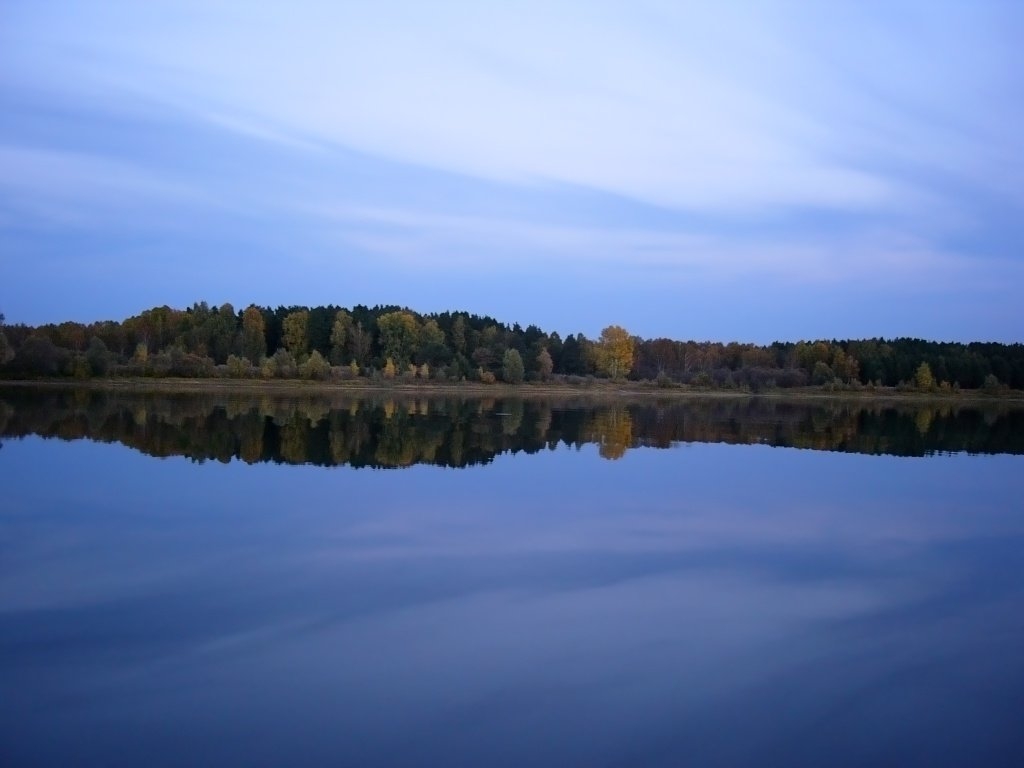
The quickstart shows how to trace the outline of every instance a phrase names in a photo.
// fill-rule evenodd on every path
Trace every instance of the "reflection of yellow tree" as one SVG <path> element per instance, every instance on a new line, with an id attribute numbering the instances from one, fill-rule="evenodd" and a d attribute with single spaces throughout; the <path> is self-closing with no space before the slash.
<path id="1" fill-rule="evenodd" d="M 301 464 L 307 461 L 306 448 L 309 428 L 306 420 L 294 419 L 287 424 L 281 427 L 280 434 L 281 440 L 280 447 L 281 457 L 285 462 L 293 464 Z"/>
<path id="2" fill-rule="evenodd" d="M 329 445 L 333 464 L 339 465 L 347 463 L 351 457 L 349 441 L 346 438 L 346 434 L 338 427 L 334 427 L 329 434 Z"/>
<path id="3" fill-rule="evenodd" d="M 379 437 L 375 454 L 375 458 L 381 465 L 403 467 L 412 465 L 415 461 L 419 452 L 418 437 L 404 419 L 393 419 L 385 422 Z"/>
<path id="4" fill-rule="evenodd" d="M 915 415 L 915 424 L 918 431 L 922 436 L 927 434 L 931 426 L 934 416 L 932 409 L 928 408 L 920 408 Z"/>
<path id="5" fill-rule="evenodd" d="M 134 407 L 132 415 L 134 423 L 138 426 L 145 427 L 148 419 L 148 414 L 146 406 L 143 404 L 138 404 Z"/>
<path id="6" fill-rule="evenodd" d="M 282 401 L 283 402 L 273 403 L 268 413 L 272 418 L 274 423 L 280 427 L 285 427 L 296 421 L 296 413 L 294 403 Z"/>
<path id="7" fill-rule="evenodd" d="M 329 406 L 325 403 L 317 401 L 308 401 L 299 406 L 298 411 L 314 426 L 327 417 L 330 411 Z"/>
<path id="8" fill-rule="evenodd" d="M 420 448 L 419 462 L 432 464 L 436 463 L 436 456 L 438 451 L 444 442 L 443 436 L 436 436 L 423 442 Z"/>
<path id="9" fill-rule="evenodd" d="M 361 451 L 362 447 L 370 438 L 370 425 L 367 418 L 351 418 L 346 422 L 341 411 L 334 411 L 330 417 L 329 447 L 333 462 L 337 464 L 346 463 Z"/>
<path id="10" fill-rule="evenodd" d="M 80 409 L 85 408 L 89 405 L 91 400 L 90 393 L 85 390 L 76 390 L 72 395 L 72 401 L 75 407 Z"/>
<path id="11" fill-rule="evenodd" d="M 593 434 L 599 445 L 599 453 L 603 458 L 614 460 L 621 458 L 632 443 L 633 420 L 627 410 L 621 408 L 613 409 L 609 408 L 598 412 L 592 426 Z"/>
<path id="12" fill-rule="evenodd" d="M 232 398 L 227 401 L 224 406 L 226 416 L 229 420 L 233 420 L 249 413 L 252 409 L 251 403 L 247 403 L 243 399 L 239 399 Z"/>
<path id="13" fill-rule="evenodd" d="M 457 428 L 450 434 L 449 445 L 449 450 L 452 463 L 457 466 L 461 465 L 463 460 L 465 437 L 464 433 L 461 428 Z"/>
<path id="14" fill-rule="evenodd" d="M 993 427 L 996 423 L 1005 413 L 1005 409 L 1001 408 L 1000 409 L 986 408 L 982 412 L 983 421 L 987 427 Z"/>
<path id="15" fill-rule="evenodd" d="M 275 404 L 272 398 L 266 395 L 264 395 L 260 400 L 257 406 L 257 410 L 263 415 L 268 416 L 273 416 L 275 408 Z"/>
<path id="16" fill-rule="evenodd" d="M 239 458 L 248 463 L 255 463 L 261 460 L 263 451 L 264 419 L 262 415 L 254 412 L 250 412 L 240 416 L 238 420 L 239 446 Z"/>

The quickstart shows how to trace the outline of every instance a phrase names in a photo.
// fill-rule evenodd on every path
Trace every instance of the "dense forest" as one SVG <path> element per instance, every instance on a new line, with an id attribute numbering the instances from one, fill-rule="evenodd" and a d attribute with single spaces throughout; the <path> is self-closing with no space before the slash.
<path id="1" fill-rule="evenodd" d="M 662 387 L 733 388 L 756 392 L 768 389 L 813 386 L 836 389 L 897 388 L 932 391 L 1024 389 L 1024 344 L 934 342 L 911 338 L 777 342 L 767 345 L 637 338 L 620 326 L 610 325 L 594 340 L 580 334 L 561 335 L 530 325 L 525 328 L 467 312 L 420 313 L 398 306 L 249 307 L 239 311 L 229 304 L 216 307 L 201 301 L 186 309 L 156 307 L 121 321 L 49 324 L 36 327 L 20 324 L 4 325 L 0 314 L 0 378 L 15 379 L 54 377 L 219 377 L 342 381 L 351 379 L 497 383 L 548 382 L 586 383 L 598 378 L 653 382 Z"/>
<path id="2" fill-rule="evenodd" d="M 980 407 L 946 403 L 819 400 L 799 402 L 750 397 L 597 402 L 589 398 L 443 398 L 381 393 L 374 397 L 229 397 L 207 394 L 132 394 L 67 388 L 36 392 L 14 388 L 0 395 L 0 437 L 19 437 L 34 434 L 68 440 L 81 438 L 126 444 L 154 456 L 185 456 L 197 461 L 212 460 L 388 468 L 424 463 L 459 468 L 490 462 L 497 455 L 595 444 L 601 457 L 617 460 L 633 447 L 666 448 L 682 442 L 758 444 L 855 453 L 919 456 L 937 452 L 1024 453 L 1024 412 L 995 400 Z"/>

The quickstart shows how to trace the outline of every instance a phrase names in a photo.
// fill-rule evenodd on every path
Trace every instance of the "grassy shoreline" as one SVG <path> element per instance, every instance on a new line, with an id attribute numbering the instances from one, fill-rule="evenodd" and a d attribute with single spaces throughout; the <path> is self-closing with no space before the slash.
<path id="1" fill-rule="evenodd" d="M 0 388 L 73 389 L 129 393 L 263 395 L 273 394 L 318 396 L 387 394 L 397 396 L 536 397 L 582 397 L 628 399 L 762 398 L 784 400 L 834 400 L 921 402 L 1024 403 L 1024 391 L 1008 391 L 995 394 L 975 391 L 947 392 L 927 392 L 899 391 L 891 388 L 829 391 L 814 387 L 770 390 L 756 393 L 738 390 L 703 389 L 680 386 L 665 388 L 646 383 L 601 381 L 581 385 L 555 382 L 507 384 L 381 381 L 358 380 L 335 382 L 297 380 L 157 378 L 107 378 L 80 380 L 0 380 Z"/>

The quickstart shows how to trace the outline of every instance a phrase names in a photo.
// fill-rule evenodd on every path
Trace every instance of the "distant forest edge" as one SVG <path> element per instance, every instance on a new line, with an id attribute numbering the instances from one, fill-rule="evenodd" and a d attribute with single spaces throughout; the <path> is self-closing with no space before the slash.
<path id="1" fill-rule="evenodd" d="M 229 303 L 216 308 L 200 301 L 187 309 L 156 307 L 119 322 L 4 325 L 0 314 L 0 377 L 7 379 L 121 377 L 148 377 L 302 379 L 340 382 L 354 379 L 492 383 L 553 382 L 584 384 L 598 378 L 650 382 L 662 387 L 725 388 L 753 391 L 810 386 L 837 389 L 892 388 L 925 391 L 1024 389 L 1024 344 L 948 343 L 909 338 L 780 342 L 765 345 L 638 338 L 616 324 L 606 327 L 596 340 L 574 333 L 564 338 L 531 325 L 524 328 L 466 312 L 421 314 L 400 306 L 248 307 L 237 312 Z"/>

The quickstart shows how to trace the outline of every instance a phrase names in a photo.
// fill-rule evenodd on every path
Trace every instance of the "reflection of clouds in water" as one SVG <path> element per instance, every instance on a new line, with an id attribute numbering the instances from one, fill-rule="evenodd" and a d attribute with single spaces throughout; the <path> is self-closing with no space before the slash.
<path id="1" fill-rule="evenodd" d="M 6 685 L 16 687 L 24 736 L 57 725 L 69 744 L 102 744 L 110 722 L 132 723 L 140 737 L 121 754 L 138 757 L 163 724 L 187 736 L 201 723 L 218 731 L 261 727 L 261 760 L 305 742 L 341 761 L 412 765 L 414 754 L 481 763 L 505 743 L 512 762 L 528 762 L 548 733 L 566 761 L 675 765 L 681 756 L 705 762 L 815 763 L 839 750 L 862 764 L 878 762 L 880 748 L 901 744 L 924 755 L 935 737 L 914 730 L 928 724 L 968 744 L 986 713 L 991 743 L 1008 742 L 1006 702 L 1019 690 L 1024 522 L 1009 511 L 1023 489 L 1016 456 L 907 459 L 693 443 L 680 450 L 634 450 L 613 463 L 600 459 L 601 446 L 512 457 L 464 473 L 420 465 L 399 473 L 311 467 L 157 461 L 114 445 L 29 439 L 5 446 L 4 577 L 0 584 L 0 665 Z M 861 737 L 889 727 L 887 744 Z M 533 431 L 526 404 L 522 429 Z"/>

